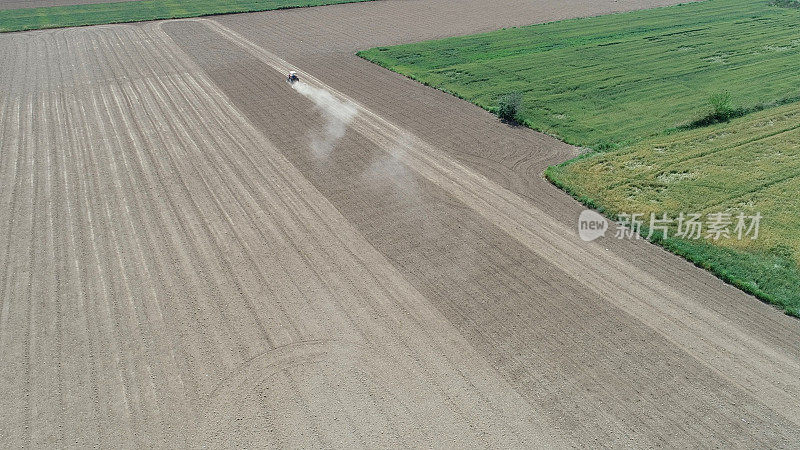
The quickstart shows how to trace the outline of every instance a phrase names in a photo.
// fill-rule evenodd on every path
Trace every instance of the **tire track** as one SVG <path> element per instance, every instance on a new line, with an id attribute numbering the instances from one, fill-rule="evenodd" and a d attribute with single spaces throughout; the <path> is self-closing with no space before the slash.
<path id="1" fill-rule="evenodd" d="M 25 293 L 23 298 L 28 299 L 25 303 L 26 308 L 25 317 L 27 324 L 25 335 L 22 357 L 25 368 L 25 382 L 22 392 L 26 401 L 22 415 L 22 427 L 24 431 L 23 446 L 31 447 L 32 441 L 34 408 L 32 386 L 32 357 L 34 341 L 34 309 L 33 294 L 35 249 L 38 243 L 36 223 L 37 219 L 36 208 L 38 197 L 37 193 L 38 187 L 38 179 L 36 175 L 36 163 L 37 159 L 36 150 L 33 140 L 33 106 L 35 96 L 29 95 L 26 102 L 27 113 L 25 146 L 27 153 L 31 155 L 30 174 L 29 184 L 30 190 L 28 197 L 30 201 L 30 224 L 27 235 L 27 244 L 24 248 L 28 249 L 27 262 L 27 270 L 20 275 L 27 274 L 28 279 L 25 285 Z"/>
<path id="2" fill-rule="evenodd" d="M 201 305 L 197 300 L 207 297 L 206 285 L 190 261 L 198 259 L 186 251 L 181 244 L 185 239 L 185 231 L 176 229 L 173 224 L 181 222 L 177 219 L 169 221 L 162 212 L 167 211 L 174 217 L 179 217 L 172 206 L 159 197 L 142 199 L 136 196 L 145 217 L 155 218 L 156 224 L 149 226 L 147 235 L 153 237 L 152 246 L 166 246 L 158 255 L 172 255 L 171 258 L 156 264 L 157 271 L 165 289 L 160 293 L 174 306 L 170 311 L 178 316 L 172 320 L 172 325 L 181 328 L 178 348 L 187 364 L 183 366 L 183 371 L 188 374 L 186 380 L 189 384 L 190 398 L 196 398 L 201 394 L 200 382 L 225 367 L 232 367 L 235 359 L 233 348 L 228 348 L 223 344 L 225 340 L 211 324 L 215 319 L 210 316 L 216 308 Z M 145 180 L 137 182 L 134 192 L 168 192 L 160 177 L 152 178 L 152 159 L 146 148 L 148 144 L 147 139 L 136 122 L 134 109 L 135 101 L 131 100 L 131 92 L 124 92 L 111 86 L 109 96 L 114 99 L 115 124 L 126 132 L 134 151 L 135 172 Z M 176 279 L 170 280 L 168 268 L 179 267 Z M 205 342 L 205 348 L 213 351 L 201 350 L 197 342 Z M 131 182 L 136 184 L 136 177 L 131 173 Z M 196 326 L 188 327 L 190 321 L 196 322 Z M 185 299 L 186 305 L 184 310 L 181 299 Z M 181 291 L 179 285 L 184 285 L 185 291 Z M 168 236 L 161 230 L 167 230 Z M 143 221 L 147 226 L 149 221 Z"/>
<path id="3" fill-rule="evenodd" d="M 165 166 L 158 156 L 153 154 L 153 148 L 159 148 L 164 138 L 161 134 L 152 135 L 142 130 L 142 152 L 161 192 L 165 193 L 164 200 L 167 204 L 163 209 L 171 212 L 171 216 L 178 229 L 173 241 L 177 243 L 189 244 L 186 262 L 187 271 L 195 281 L 194 286 L 203 286 L 204 292 L 196 297 L 203 299 L 210 304 L 202 310 L 210 309 L 217 316 L 207 325 L 209 329 L 217 331 L 216 345 L 220 349 L 206 355 L 209 359 L 208 365 L 215 366 L 214 359 L 226 354 L 232 368 L 241 361 L 246 352 L 240 339 L 234 331 L 229 315 L 222 306 L 213 300 L 228 297 L 221 294 L 221 289 L 227 289 L 215 279 L 209 264 L 213 264 L 214 259 L 199 243 L 198 231 L 185 219 L 194 215 L 184 213 L 177 205 L 178 201 L 171 189 L 180 188 L 175 181 L 171 181 L 173 170 Z M 141 126 L 157 127 L 142 109 L 140 102 L 144 102 L 140 89 L 132 84 L 121 88 L 133 113 L 131 120 Z M 224 333 L 212 324 L 217 320 L 223 325 Z M 178 194 L 183 198 L 186 194 L 185 188 Z M 200 396 L 205 388 L 200 388 L 195 397 Z"/>
<path id="4" fill-rule="evenodd" d="M 112 317 L 112 299 L 115 294 L 102 263 L 99 247 L 105 241 L 97 229 L 94 203 L 96 189 L 92 189 L 93 177 L 88 167 L 90 142 L 87 133 L 88 124 L 81 102 L 76 102 L 71 105 L 72 118 L 76 125 L 78 142 L 75 165 L 80 178 L 77 192 L 79 196 L 82 225 L 78 228 L 84 231 L 83 253 L 88 260 L 83 272 L 85 277 L 92 277 L 83 280 L 88 288 L 87 320 L 97 324 L 98 346 L 94 348 L 97 354 L 102 355 L 99 378 L 104 381 L 115 381 L 116 387 L 103 382 L 99 383 L 101 403 L 105 400 L 108 418 L 112 425 L 103 429 L 105 435 L 100 442 L 134 442 L 133 431 L 137 429 L 136 419 L 131 410 L 131 387 L 127 357 L 120 348 L 122 338 L 120 332 L 115 326 L 116 321 Z"/>
<path id="5" fill-rule="evenodd" d="M 0 142 L 0 147 L 4 154 L 13 154 L 13 164 L 9 164 L 11 174 L 4 186 L 11 186 L 11 189 L 3 189 L 10 194 L 7 201 L 8 207 L 3 209 L 2 215 L 7 215 L 6 225 L 3 229 L 2 235 L 5 242 L 3 246 L 4 250 L 2 276 L 0 283 L 3 295 L 0 299 L 0 354 L 4 353 L 9 338 L 7 334 L 9 330 L 7 323 L 8 310 L 10 306 L 10 281 L 12 261 L 11 251 L 13 239 L 15 213 L 17 209 L 18 194 L 21 184 L 21 178 L 19 174 L 21 160 L 20 155 L 21 146 L 19 142 L 21 133 L 20 126 L 21 107 L 19 98 L 16 98 L 9 122 L 9 128 L 14 131 L 10 140 Z M 5 147 L 6 142 L 11 142 Z"/>

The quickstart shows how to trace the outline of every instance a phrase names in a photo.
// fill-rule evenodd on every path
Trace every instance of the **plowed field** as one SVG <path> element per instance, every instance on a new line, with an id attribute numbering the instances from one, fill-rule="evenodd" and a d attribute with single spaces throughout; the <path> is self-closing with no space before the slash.
<path id="1" fill-rule="evenodd" d="M 7 446 L 390 446 L 510 447 L 529 446 L 788 446 L 800 442 L 800 328 L 795 321 L 672 255 L 640 241 L 581 242 L 574 223 L 582 207 L 540 178 L 544 167 L 576 155 L 576 149 L 528 129 L 508 128 L 483 110 L 357 59 L 355 49 L 574 16 L 654 5 L 650 2 L 594 2 L 589 6 L 511 1 L 467 2 L 391 1 L 203 19 L 0 35 L 0 164 L 0 442 Z M 302 83 L 291 86 L 283 80 L 287 69 L 299 70 Z"/>

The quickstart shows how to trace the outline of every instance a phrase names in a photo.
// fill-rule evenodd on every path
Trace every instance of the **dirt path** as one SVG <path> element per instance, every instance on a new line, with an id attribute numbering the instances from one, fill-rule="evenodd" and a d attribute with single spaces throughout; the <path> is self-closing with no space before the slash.
<path id="1" fill-rule="evenodd" d="M 0 84 L 9 87 L 0 94 L 0 292 L 0 443 L 17 446 L 111 445 L 374 446 L 550 446 L 577 445 L 775 447 L 799 443 L 800 332 L 796 322 L 672 256 L 639 241 L 584 245 L 572 226 L 581 208 L 539 178 L 542 167 L 575 154 L 573 148 L 531 131 L 506 127 L 481 110 L 356 59 L 351 49 L 411 39 L 584 13 L 582 6 L 501 2 L 481 16 L 480 2 L 466 1 L 454 12 L 449 2 L 388 2 L 149 24 L 108 26 L 0 36 Z M 298 67 L 305 83 L 293 89 L 281 79 L 287 69 Z M 599 2 L 592 11 L 642 6 Z"/>

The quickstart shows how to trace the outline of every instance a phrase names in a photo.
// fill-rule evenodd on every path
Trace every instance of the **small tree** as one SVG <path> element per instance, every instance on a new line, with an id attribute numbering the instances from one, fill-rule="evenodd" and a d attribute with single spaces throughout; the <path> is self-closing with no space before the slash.
<path id="1" fill-rule="evenodd" d="M 712 108 L 711 118 L 717 121 L 726 121 L 732 117 L 734 110 L 731 104 L 731 95 L 727 90 L 710 95 L 709 102 Z"/>
<path id="2" fill-rule="evenodd" d="M 499 99 L 498 106 L 497 115 L 503 120 L 512 122 L 516 122 L 518 118 L 518 114 L 522 103 L 522 94 L 519 92 L 513 92 L 503 96 Z"/>

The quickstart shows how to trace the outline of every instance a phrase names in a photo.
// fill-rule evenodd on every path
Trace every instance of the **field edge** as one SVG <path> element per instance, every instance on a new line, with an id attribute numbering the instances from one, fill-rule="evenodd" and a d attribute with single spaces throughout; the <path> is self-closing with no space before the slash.
<path id="1" fill-rule="evenodd" d="M 369 2 L 378 0 L 311 0 L 299 1 L 293 4 L 277 4 L 273 1 L 243 0 L 228 2 L 209 0 L 198 6 L 191 6 L 185 10 L 175 6 L 173 0 L 132 0 L 119 2 L 0 10 L 0 33 L 18 32 L 73 27 L 142 22 L 258 12 Z M 149 9 L 142 11 L 143 2 Z M 82 18 L 75 19 L 75 14 Z"/>

